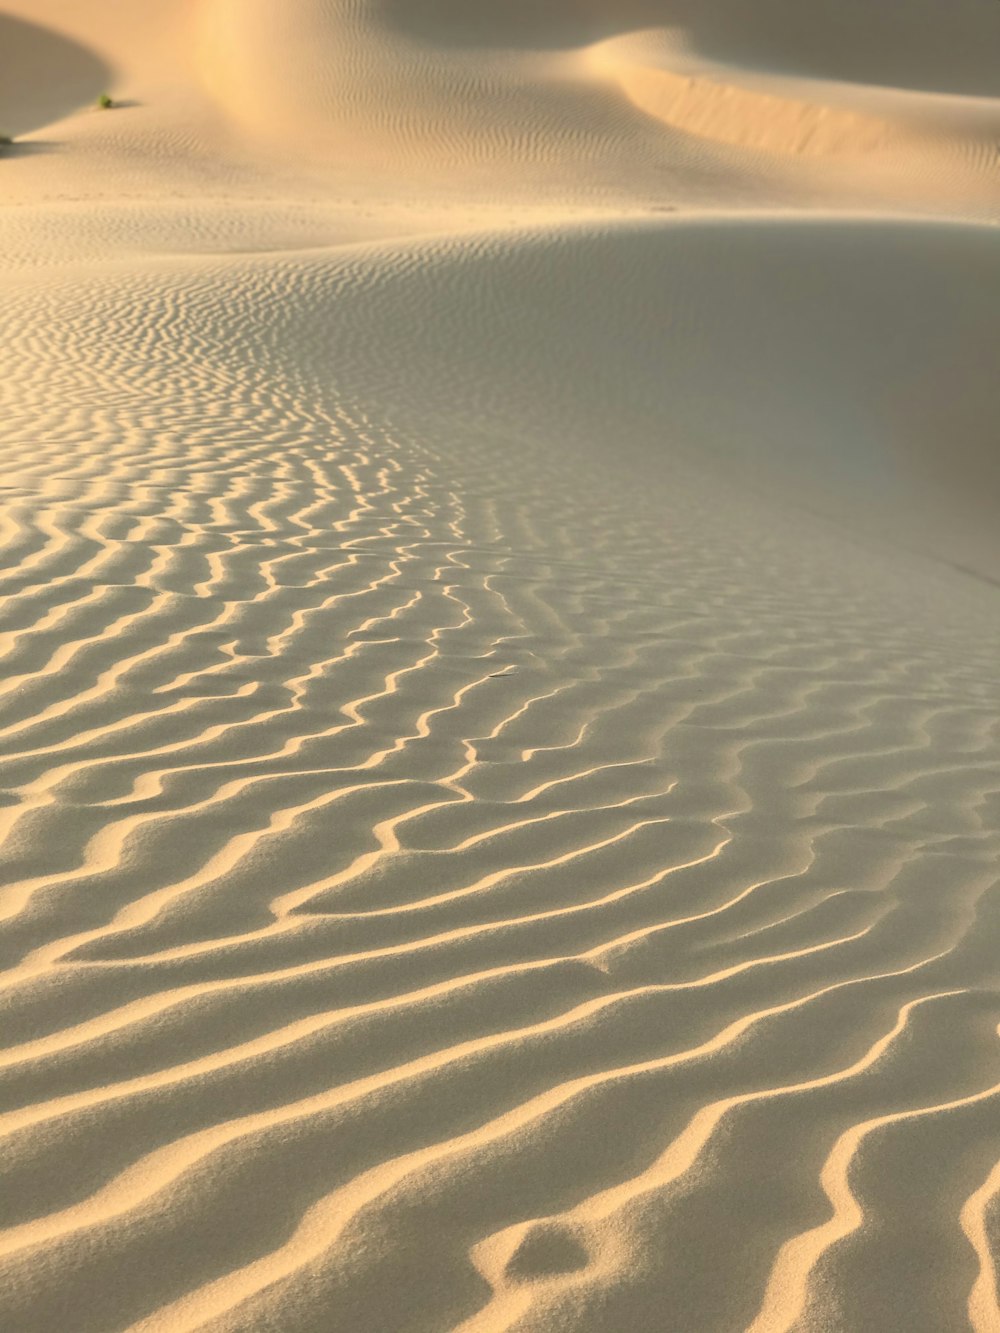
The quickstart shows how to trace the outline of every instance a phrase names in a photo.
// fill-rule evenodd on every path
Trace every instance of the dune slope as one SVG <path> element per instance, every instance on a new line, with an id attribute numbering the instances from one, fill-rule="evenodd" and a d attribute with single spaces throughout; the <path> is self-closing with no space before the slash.
<path id="1" fill-rule="evenodd" d="M 206 1330 L 576 1333 L 999 1328 L 1000 938 L 1000 481 L 996 459 L 1000 287 L 993 6 L 793 3 L 448 3 L 5 0 L 0 18 L 4 111 L 19 142 L 1 153 L 0 648 L 0 846 L 0 1326 L 20 1333 Z M 105 113 L 89 105 L 104 85 L 122 104 Z M 938 55 L 959 17 L 965 44 Z"/>

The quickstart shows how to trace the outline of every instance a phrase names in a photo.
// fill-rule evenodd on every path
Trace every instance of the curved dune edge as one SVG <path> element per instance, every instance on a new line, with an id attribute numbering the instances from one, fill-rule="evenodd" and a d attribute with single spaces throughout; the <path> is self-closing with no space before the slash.
<path id="1" fill-rule="evenodd" d="M 0 49 L 3 53 L 3 74 L 0 83 L 0 132 L 11 137 L 39 129 L 90 103 L 111 84 L 112 71 L 95 50 L 69 39 L 51 28 L 0 13 Z"/>
<path id="2" fill-rule="evenodd" d="M 431 0 L 151 0 L 110 11 L 102 0 L 9 0 L 4 9 L 113 69 L 119 112 L 76 113 L 76 92 L 39 86 L 24 151 L 0 160 L 0 660 L 0 1326 L 24 1333 L 496 1330 L 837 1330 L 998 1328 L 1000 730 L 995 357 L 1000 338 L 999 215 L 988 60 L 932 59 L 941 32 L 973 9 L 789 0 L 555 0 L 549 5 Z M 901 41 L 877 54 L 889 18 Z"/>
<path id="3" fill-rule="evenodd" d="M 649 171 L 656 149 L 644 146 L 641 121 L 630 121 L 628 107 L 704 144 L 752 155 L 745 167 L 762 171 L 757 154 L 841 163 L 879 156 L 910 161 L 910 170 L 981 177 L 1000 126 L 1000 111 L 994 101 L 772 76 L 697 60 L 673 29 L 635 31 L 592 44 L 582 40 L 559 49 L 450 47 L 416 42 L 372 7 L 306 5 L 293 42 L 284 44 L 287 22 L 267 4 L 213 0 L 200 11 L 201 73 L 227 113 L 265 139 L 280 140 L 291 155 L 331 151 L 347 163 L 360 158 L 404 172 L 475 168 L 488 158 L 504 173 L 538 159 L 558 170 L 560 157 L 585 150 L 596 175 L 599 157 L 612 150 Z M 464 88 L 463 105 L 457 113 L 450 89 Z M 617 109 L 605 100 L 611 91 L 623 100 Z"/>
<path id="4" fill-rule="evenodd" d="M 645 113 L 680 131 L 739 148 L 811 158 L 846 157 L 886 152 L 904 146 L 926 148 L 934 140 L 901 121 L 893 121 L 849 106 L 822 103 L 824 88 L 820 85 L 807 97 L 796 97 L 792 92 L 768 91 L 740 85 L 737 71 L 716 67 L 703 70 L 652 36 L 644 43 L 641 38 L 617 40 L 595 46 L 587 53 L 589 63 L 599 75 L 616 81 L 632 104 Z M 838 89 L 842 98 L 848 99 L 852 90 L 861 101 L 864 90 Z"/>

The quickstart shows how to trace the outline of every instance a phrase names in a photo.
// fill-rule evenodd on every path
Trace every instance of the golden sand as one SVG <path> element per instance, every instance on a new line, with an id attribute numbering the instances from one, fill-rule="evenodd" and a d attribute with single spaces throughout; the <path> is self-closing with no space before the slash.
<path id="1" fill-rule="evenodd" d="M 1000 7 L 988 0 L 14 0 L 0 3 L 0 287 L 0 653 L 0 842 L 0 1328 L 11 1333 L 442 1333 L 952 1333 L 997 1333 L 1000 1217 L 1000 449 Z"/>

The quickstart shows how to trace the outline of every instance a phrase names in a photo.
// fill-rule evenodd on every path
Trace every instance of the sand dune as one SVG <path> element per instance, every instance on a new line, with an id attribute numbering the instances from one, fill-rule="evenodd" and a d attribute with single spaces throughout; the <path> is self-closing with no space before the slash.
<path id="1" fill-rule="evenodd" d="M 3 81 L 0 85 L 0 111 L 5 135 L 10 136 L 37 129 L 76 110 L 81 103 L 96 98 L 108 80 L 109 69 L 93 52 L 53 30 L 0 13 L 0 50 L 4 51 Z"/>
<path id="2" fill-rule="evenodd" d="M 18 1333 L 207 1330 L 341 1331 L 905 1330 L 998 1329 L 1000 662 L 996 348 L 1000 343 L 998 9 L 984 0 L 882 4 L 648 0 L 475 1 L 1 0 L 0 83 L 2 281 L 0 811 L 0 1326 Z"/>

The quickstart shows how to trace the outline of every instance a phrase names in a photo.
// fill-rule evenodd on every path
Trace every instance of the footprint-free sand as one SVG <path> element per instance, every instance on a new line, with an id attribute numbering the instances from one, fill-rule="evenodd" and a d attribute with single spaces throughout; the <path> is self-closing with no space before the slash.
<path id="1" fill-rule="evenodd" d="M 0 232 L 0 1327 L 7 1333 L 947 1333 L 1000 1331 L 1000 5 L 988 0 L 0 0 Z"/>

